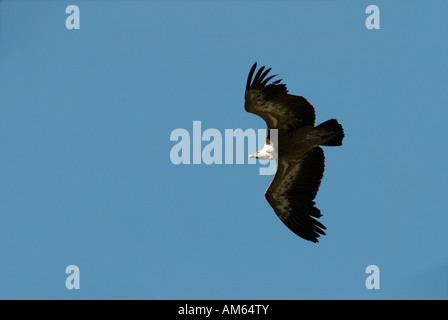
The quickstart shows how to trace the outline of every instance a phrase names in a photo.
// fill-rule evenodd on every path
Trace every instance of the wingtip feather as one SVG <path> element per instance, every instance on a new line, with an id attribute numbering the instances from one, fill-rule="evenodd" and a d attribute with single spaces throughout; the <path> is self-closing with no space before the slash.
<path id="1" fill-rule="evenodd" d="M 257 66 L 257 62 L 255 62 L 251 68 L 249 73 L 246 85 L 246 90 L 250 88 L 252 80 L 252 78 Z"/>

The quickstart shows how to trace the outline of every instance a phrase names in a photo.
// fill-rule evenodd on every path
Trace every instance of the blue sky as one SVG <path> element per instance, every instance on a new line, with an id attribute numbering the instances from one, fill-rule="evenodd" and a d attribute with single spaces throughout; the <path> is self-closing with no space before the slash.
<path id="1" fill-rule="evenodd" d="M 448 299 L 447 133 L 446 126 L 448 117 L 446 1 L 124 1 L 0 1 L 0 299 Z M 263 196 L 272 176 L 258 175 L 259 165 L 175 165 L 170 162 L 171 132 L 180 127 L 192 132 L 193 121 L 201 121 L 203 129 L 265 129 L 263 120 L 243 110 L 245 79 L 254 61 L 270 67 L 283 78 L 291 93 L 305 96 L 316 108 L 318 123 L 334 117 L 344 126 L 346 136 L 343 147 L 326 149 L 326 170 L 316 201 L 324 216 L 320 220 L 329 231 L 317 245 L 298 238 L 281 223 Z M 372 3 L 380 6 L 380 30 L 367 30 L 365 8 Z M 80 7 L 80 30 L 67 30 L 65 8 L 72 3 Z M 377 265 L 380 270 L 380 290 L 368 290 L 365 285 L 367 265 Z M 76 264 L 80 270 L 80 290 L 67 290 L 65 268 Z"/>

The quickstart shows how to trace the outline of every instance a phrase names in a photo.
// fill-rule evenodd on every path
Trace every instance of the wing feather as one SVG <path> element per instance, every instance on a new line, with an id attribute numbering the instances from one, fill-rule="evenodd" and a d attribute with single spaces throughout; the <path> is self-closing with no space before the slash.
<path id="1" fill-rule="evenodd" d="M 317 238 L 321 235 L 325 235 L 325 226 L 316 219 L 322 216 L 319 209 L 315 207 L 314 199 L 318 191 L 324 170 L 324 153 L 321 147 L 317 147 L 306 153 L 303 158 L 293 162 L 280 160 L 279 158 L 277 172 L 274 178 L 266 192 L 266 198 L 278 216 L 290 230 L 299 236 L 307 240 L 314 242 L 318 242 Z"/>
<path id="2" fill-rule="evenodd" d="M 253 76 L 257 67 L 257 62 L 252 67 L 249 73 L 246 85 L 245 100 L 245 110 L 259 116 L 265 120 L 269 129 L 278 129 L 280 133 L 307 125 L 314 125 L 315 121 L 315 111 L 313 106 L 303 96 L 289 95 L 285 84 L 281 84 L 281 79 L 270 83 L 268 82 L 278 75 L 267 76 L 271 70 L 271 68 L 265 70 L 265 66 L 258 69 L 257 73 Z"/>

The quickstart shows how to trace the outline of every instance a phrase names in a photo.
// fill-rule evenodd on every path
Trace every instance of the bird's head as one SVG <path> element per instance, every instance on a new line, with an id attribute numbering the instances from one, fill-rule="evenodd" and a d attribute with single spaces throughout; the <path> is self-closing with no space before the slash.
<path id="1" fill-rule="evenodd" d="M 254 158 L 262 160 L 273 160 L 275 159 L 274 155 L 270 152 L 266 150 L 262 149 L 264 150 L 257 151 L 256 153 L 249 155 L 249 158 Z"/>

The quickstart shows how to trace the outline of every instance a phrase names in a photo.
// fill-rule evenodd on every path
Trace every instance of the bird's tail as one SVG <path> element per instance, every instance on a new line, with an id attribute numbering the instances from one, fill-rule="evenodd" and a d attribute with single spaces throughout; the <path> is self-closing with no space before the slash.
<path id="1" fill-rule="evenodd" d="M 316 127 L 318 129 L 323 141 L 324 142 L 320 145 L 327 146 L 338 146 L 342 145 L 342 141 L 344 137 L 344 132 L 342 126 L 335 119 L 331 119 L 322 123 Z"/>

